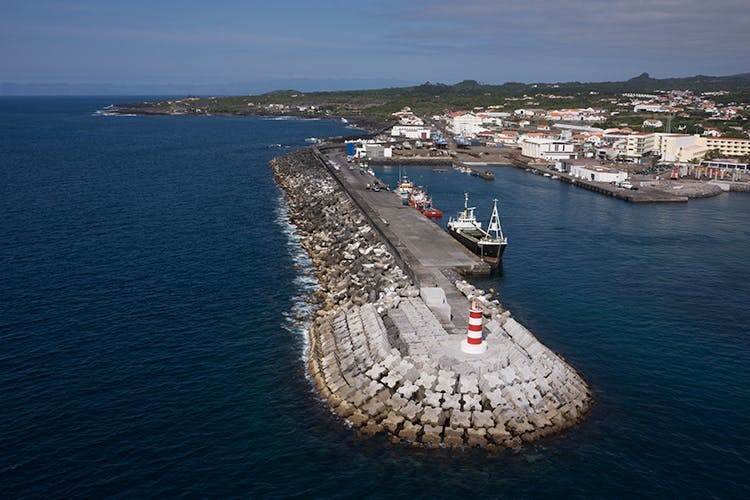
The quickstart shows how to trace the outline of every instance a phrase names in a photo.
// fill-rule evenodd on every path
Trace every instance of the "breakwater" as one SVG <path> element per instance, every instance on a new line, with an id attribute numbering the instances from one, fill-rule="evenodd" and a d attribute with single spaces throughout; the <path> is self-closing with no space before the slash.
<path id="1" fill-rule="evenodd" d="M 480 357 L 462 353 L 458 345 L 465 336 L 457 326 L 469 313 L 454 306 L 461 301 L 453 298 L 453 315 L 440 315 L 424 300 L 425 290 L 416 287 L 412 275 L 438 276 L 429 270 L 402 269 L 408 264 L 392 255 L 393 242 L 383 242 L 383 233 L 372 228 L 360 205 L 354 203 L 344 184 L 336 181 L 327 165 L 308 149 L 272 160 L 273 175 L 286 194 L 290 218 L 299 231 L 300 241 L 312 260 L 320 287 L 312 296 L 318 308 L 310 329 L 309 371 L 317 389 L 335 413 L 364 435 L 386 434 L 394 441 L 426 446 L 475 447 L 515 447 L 576 424 L 590 407 L 591 399 L 587 384 L 562 358 L 544 346 L 490 295 L 461 280 L 439 284 L 447 296 L 457 295 L 480 304 L 485 322 L 485 337 L 490 349 Z"/>

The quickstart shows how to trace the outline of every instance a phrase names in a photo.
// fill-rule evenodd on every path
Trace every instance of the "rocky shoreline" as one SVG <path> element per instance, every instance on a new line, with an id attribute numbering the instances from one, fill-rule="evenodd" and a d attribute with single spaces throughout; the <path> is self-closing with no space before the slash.
<path id="1" fill-rule="evenodd" d="M 544 346 L 489 295 L 460 279 L 454 286 L 465 296 L 479 303 L 484 315 L 486 340 L 491 346 L 487 356 L 476 359 L 455 354 L 457 344 L 464 336 L 449 333 L 421 298 L 420 291 L 390 253 L 386 244 L 347 194 L 309 149 L 273 159 L 271 163 L 276 181 L 286 194 L 290 220 L 295 226 L 303 246 L 311 258 L 320 287 L 312 296 L 317 309 L 309 331 L 310 348 L 307 366 L 318 391 L 337 415 L 363 435 L 386 434 L 392 441 L 430 447 L 516 447 L 577 424 L 591 406 L 591 394 L 585 382 L 563 359 Z"/>
<path id="2" fill-rule="evenodd" d="M 352 128 L 364 130 L 370 133 L 378 133 L 391 123 L 361 116 L 347 116 L 312 114 L 287 110 L 282 113 L 265 112 L 254 109 L 250 109 L 238 111 L 214 111 L 207 109 L 198 111 L 193 109 L 177 110 L 159 105 L 149 105 L 149 103 L 139 103 L 135 104 L 123 104 L 113 105 L 106 111 L 113 114 L 153 116 L 221 116 L 275 118 L 295 118 L 309 120 L 346 120 Z"/>

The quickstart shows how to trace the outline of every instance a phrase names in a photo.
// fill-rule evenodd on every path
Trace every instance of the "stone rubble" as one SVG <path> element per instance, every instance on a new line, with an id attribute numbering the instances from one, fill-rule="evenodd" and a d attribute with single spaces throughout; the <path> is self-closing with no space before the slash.
<path id="1" fill-rule="evenodd" d="M 311 297 L 318 307 L 310 329 L 309 369 L 317 389 L 337 415 L 364 435 L 387 434 L 392 441 L 427 447 L 515 447 L 569 427 L 579 421 L 591 406 L 591 394 L 585 382 L 566 362 L 541 343 L 489 294 L 460 279 L 455 287 L 469 299 L 478 301 L 485 317 L 486 340 L 493 346 L 494 354 L 476 361 L 456 358 L 446 346 L 460 336 L 449 334 L 421 299 L 420 294 L 378 233 L 368 224 L 365 216 L 309 149 L 274 159 L 271 163 L 277 183 L 286 194 L 291 219 L 314 266 L 319 288 Z"/>

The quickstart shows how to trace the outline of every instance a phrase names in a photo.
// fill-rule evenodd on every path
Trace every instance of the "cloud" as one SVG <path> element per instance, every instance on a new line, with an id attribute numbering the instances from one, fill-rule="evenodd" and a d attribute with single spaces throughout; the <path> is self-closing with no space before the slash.
<path id="1" fill-rule="evenodd" d="M 744 52 L 750 41 L 750 3 L 746 0 L 716 0 L 711 2 L 702 0 L 562 0 L 554 2 L 546 0 L 526 0 L 522 2 L 510 2 L 486 0 L 466 0 L 459 2 L 444 0 L 416 0 L 400 12 L 404 27 L 399 36 L 403 39 L 416 40 L 418 44 L 444 44 L 441 40 L 452 40 L 457 51 L 471 46 L 473 39 L 475 48 L 502 49 L 504 43 L 519 46 L 521 40 L 535 50 L 548 48 L 619 49 L 645 49 L 674 53 L 684 49 L 709 51 L 717 47 L 737 53 Z"/>

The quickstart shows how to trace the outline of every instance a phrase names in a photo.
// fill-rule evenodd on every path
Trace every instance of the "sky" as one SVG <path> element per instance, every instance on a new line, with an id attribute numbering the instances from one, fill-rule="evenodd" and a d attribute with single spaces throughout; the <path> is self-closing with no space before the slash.
<path id="1" fill-rule="evenodd" d="M 0 0 L 0 83 L 7 92 L 20 89 L 157 90 L 199 89 L 221 93 L 252 92 L 276 88 L 323 89 L 362 88 L 432 82 L 454 83 L 468 78 L 485 83 L 624 80 L 646 71 L 655 77 L 737 74 L 750 71 L 750 0 L 495 0 L 272 1 L 238 0 L 191 1 L 139 0 Z"/>

